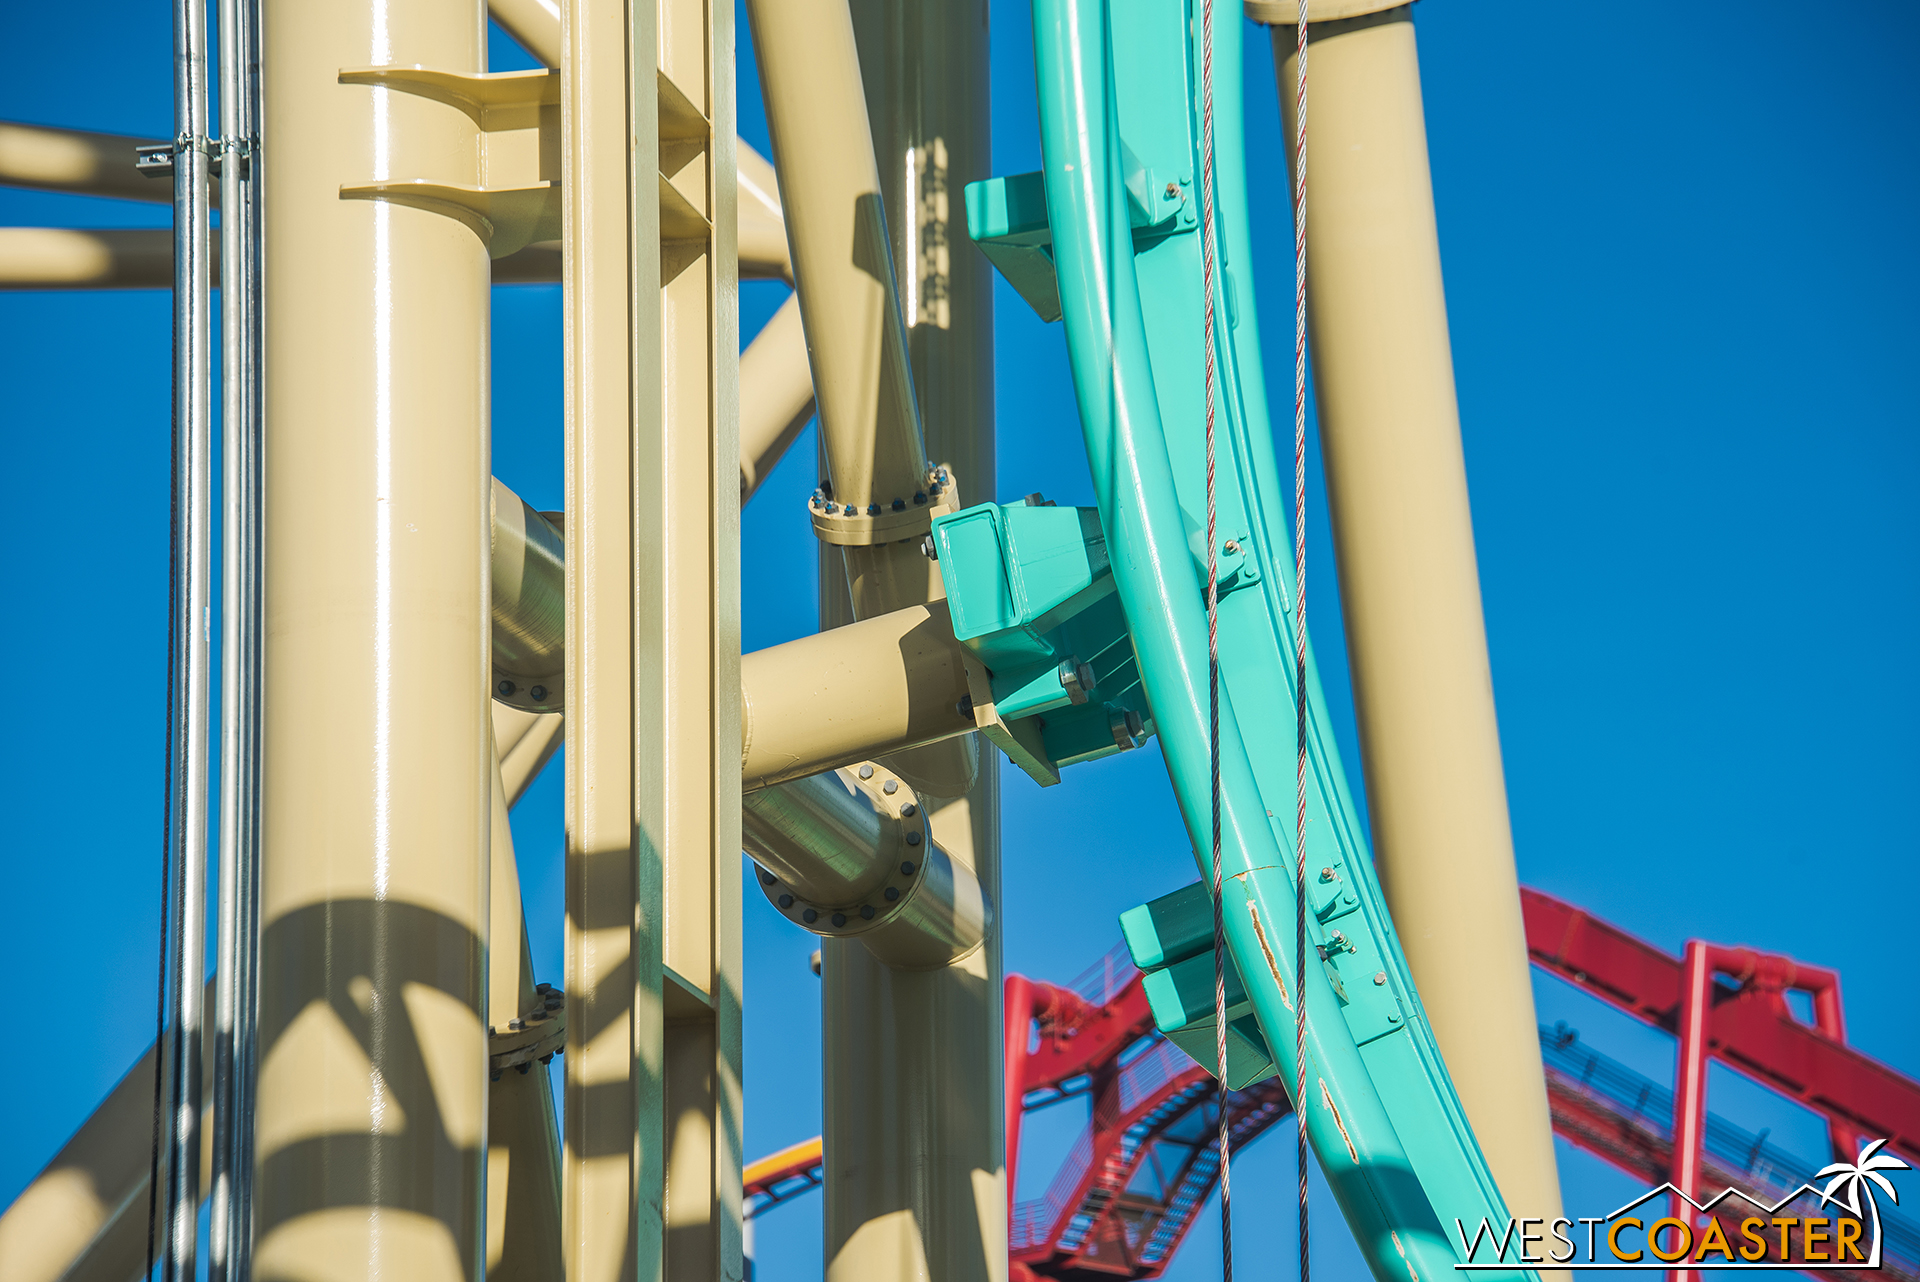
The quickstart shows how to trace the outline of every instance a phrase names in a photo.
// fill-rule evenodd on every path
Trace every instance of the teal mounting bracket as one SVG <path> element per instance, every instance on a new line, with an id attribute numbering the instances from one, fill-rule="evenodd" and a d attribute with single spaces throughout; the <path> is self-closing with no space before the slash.
<path id="1" fill-rule="evenodd" d="M 1052 241 L 1043 174 L 1038 171 L 969 183 L 964 190 L 968 233 L 990 262 L 1045 323 L 1058 322 L 1062 314 L 1052 251 Z M 1122 140 L 1121 146 L 1128 211 L 1137 248 L 1175 234 L 1197 230 L 1191 174 L 1146 166 Z"/>
<path id="2" fill-rule="evenodd" d="M 1124 614 L 1115 590 L 1097 508 L 1061 508 L 1035 496 L 1017 505 L 982 504 L 934 518 L 931 545 L 941 570 L 955 636 L 980 666 L 969 675 L 976 726 L 1043 787 L 1059 782 L 1062 768 L 1140 746 L 1152 731 Z"/>

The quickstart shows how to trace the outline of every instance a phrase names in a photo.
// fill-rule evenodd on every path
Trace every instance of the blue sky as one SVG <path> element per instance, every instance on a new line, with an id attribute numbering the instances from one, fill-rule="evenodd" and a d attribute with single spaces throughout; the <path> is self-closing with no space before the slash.
<path id="1" fill-rule="evenodd" d="M 1915 409 L 1920 251 L 1916 246 L 1920 14 L 1891 0 L 1852 5 L 1841 22 L 1778 3 L 1669 4 L 1646 26 L 1602 25 L 1614 9 L 1427 0 L 1416 11 L 1463 428 L 1520 875 L 1676 953 L 1689 936 L 1783 952 L 1843 971 L 1850 1040 L 1869 1053 L 1920 1076 L 1907 921 L 1920 891 L 1913 831 L 1920 697 L 1911 638 L 1920 628 L 1920 412 Z M 7 468 L 35 546 L 17 559 L 8 630 L 52 661 L 15 664 L 28 729 L 7 737 L 0 879 L 13 906 L 0 963 L 61 1027 L 13 1064 L 20 1100 L 0 1149 L 0 1205 L 30 1179 L 151 1038 L 163 742 L 168 426 L 168 300 L 152 293 L 0 294 Z M 1064 981 L 1115 942 L 1117 913 L 1195 876 L 1160 764 L 1152 748 L 1076 769 L 1046 793 L 1005 769 L 1005 951 L 1009 969 Z M 167 6 L 15 6 L 3 22 L 12 47 L 32 49 L 0 87 L 0 117 L 163 136 L 171 131 Z M 805 964 L 811 943 L 751 895 L 746 905 L 748 1156 L 819 1133 L 817 984 Z M 1061 337 L 1001 286 L 996 305 L 999 494 L 1091 503 Z M 495 290 L 495 472 L 538 507 L 560 506 L 560 301 L 555 287 Z M 746 509 L 742 545 L 764 591 L 746 602 L 745 646 L 756 649 L 813 630 L 810 438 Z M 1291 377 L 1284 318 L 1291 244 L 1270 52 L 1257 30 L 1248 38 L 1249 129 L 1271 382 Z M 513 817 L 542 977 L 559 980 L 560 787 L 552 769 Z M 1238 1256 L 1290 1269 L 1290 1132 L 1279 1130 L 1237 1166 Z M 1028 11 L 1015 2 L 994 11 L 995 171 L 1037 168 Z M 1536 984 L 1543 1022 L 1565 1019 L 1594 1047 L 1665 1082 L 1673 1043 L 1545 979 Z M 1309 497 L 1318 650 L 1355 782 L 1359 779 L 1322 496 Z M 0 225 L 164 226 L 164 208 L 0 190 Z M 817 1199 L 776 1211 L 758 1223 L 759 1276 L 772 1282 L 820 1276 Z M 1716 1069 L 1714 1110 L 1818 1159 L 1812 1119 Z M 1634 1191 L 1625 1178 L 1562 1146 L 1568 1204 L 1597 1215 Z M 1315 1218 L 1321 1274 L 1357 1278 L 1364 1272 L 1324 1195 Z M 1061 1112 L 1034 1126 L 1027 1189 L 1079 1123 Z M 1169 1277 L 1215 1277 L 1219 1246 L 1205 1217 Z M 768 151 L 742 20 L 740 132 Z M 743 290 L 743 331 L 763 323 L 784 291 L 755 284 Z M 495 68 L 523 64 L 496 36 Z"/>

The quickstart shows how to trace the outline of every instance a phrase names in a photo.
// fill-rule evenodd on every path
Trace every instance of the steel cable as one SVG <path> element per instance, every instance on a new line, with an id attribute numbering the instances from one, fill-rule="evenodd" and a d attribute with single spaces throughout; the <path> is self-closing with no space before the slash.
<path id="1" fill-rule="evenodd" d="M 1296 97 L 1294 187 L 1295 292 L 1294 451 L 1295 653 L 1296 749 L 1296 823 L 1295 1076 L 1293 1098 L 1296 1121 L 1299 1277 L 1304 1282 L 1309 1280 L 1309 1230 L 1308 1142 L 1305 1124 L 1306 1044 L 1306 923 L 1307 869 L 1306 848 L 1308 745 L 1305 522 L 1306 474 L 1306 201 L 1308 0 L 1299 0 L 1296 21 Z"/>

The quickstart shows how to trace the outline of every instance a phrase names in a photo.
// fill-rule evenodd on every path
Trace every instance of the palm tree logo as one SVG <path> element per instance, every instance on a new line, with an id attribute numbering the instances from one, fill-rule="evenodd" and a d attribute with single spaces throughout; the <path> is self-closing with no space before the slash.
<path id="1" fill-rule="evenodd" d="M 1881 1225 L 1874 1185 L 1878 1186 L 1894 1203 L 1898 1203 L 1897 1192 L 1882 1171 L 1913 1169 L 1906 1162 L 1891 1154 L 1878 1151 L 1888 1142 L 1883 1138 L 1865 1145 L 1854 1163 L 1836 1162 L 1817 1172 L 1814 1179 L 1833 1177 L 1820 1195 L 1821 1204 L 1836 1203 L 1845 1207 L 1855 1218 L 1862 1218 L 1861 1202 L 1863 1193 L 1872 1225 L 1873 1244 L 1871 1256 L 1865 1267 L 1874 1269 L 1880 1265 L 1881 1249 Z"/>

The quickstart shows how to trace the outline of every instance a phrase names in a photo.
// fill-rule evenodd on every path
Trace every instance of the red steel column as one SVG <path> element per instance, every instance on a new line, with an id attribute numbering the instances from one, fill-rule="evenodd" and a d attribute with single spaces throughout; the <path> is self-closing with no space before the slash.
<path id="1" fill-rule="evenodd" d="M 1718 951 L 1701 940 L 1689 940 L 1685 947 L 1680 988 L 1678 1064 L 1675 1077 L 1672 1174 L 1673 1185 L 1698 1199 L 1705 1140 L 1708 1039 L 1714 952 Z M 1672 1198 L 1672 1215 L 1692 1228 L 1697 1218 L 1685 1200 L 1677 1195 Z M 1696 1271 L 1687 1269 L 1669 1270 L 1669 1282 L 1700 1282 Z"/>

